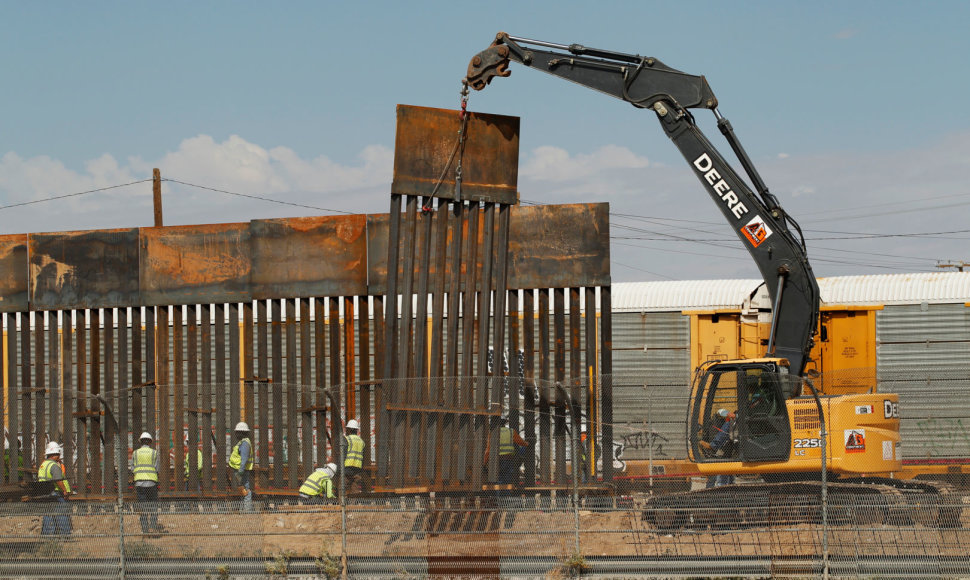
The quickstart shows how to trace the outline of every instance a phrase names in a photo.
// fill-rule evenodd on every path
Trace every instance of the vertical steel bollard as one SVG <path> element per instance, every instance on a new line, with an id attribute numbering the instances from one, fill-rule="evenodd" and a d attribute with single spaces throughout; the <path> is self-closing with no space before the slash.
<path id="1" fill-rule="evenodd" d="M 346 495 L 345 485 L 346 485 L 344 464 L 347 450 L 347 441 L 342 428 L 339 443 L 338 465 L 339 481 L 339 499 L 341 507 L 341 515 L 342 519 L 341 526 L 342 548 L 341 554 L 342 566 L 342 578 L 345 580 L 348 578 L 347 553 L 347 530 Z"/>
<path id="2" fill-rule="evenodd" d="M 108 417 L 113 424 L 116 440 L 116 466 L 118 474 L 118 496 L 117 501 L 118 507 L 119 529 L 119 576 L 120 580 L 125 580 L 126 574 L 126 569 L 124 543 L 124 509 L 123 496 L 124 486 L 123 475 L 124 471 L 123 467 L 124 455 L 122 449 L 122 445 L 123 441 L 117 420 L 114 415 L 111 406 L 103 396 L 99 394 L 95 396 L 100 403 L 104 406 Z"/>
<path id="3" fill-rule="evenodd" d="M 574 420 L 572 452 L 572 458 L 573 466 L 572 470 L 573 498 L 574 525 L 575 527 L 575 554 L 580 555 L 580 528 L 579 505 L 578 483 L 579 475 L 579 435 L 574 427 L 578 422 Z"/>
<path id="4" fill-rule="evenodd" d="M 124 483 L 123 478 L 124 470 L 122 467 L 124 459 L 124 455 L 122 451 L 122 439 L 120 431 L 117 427 L 117 421 L 115 421 L 116 425 L 115 431 L 118 440 L 116 444 L 117 450 L 116 455 L 118 478 L 118 505 L 119 527 L 119 551 L 120 569 L 119 576 L 120 580 L 125 580 L 126 573 L 124 530 L 124 504 L 123 497 Z"/>

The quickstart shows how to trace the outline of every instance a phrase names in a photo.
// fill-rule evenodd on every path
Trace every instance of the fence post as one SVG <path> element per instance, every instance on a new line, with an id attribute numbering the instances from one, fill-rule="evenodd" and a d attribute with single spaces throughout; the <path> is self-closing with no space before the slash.
<path id="1" fill-rule="evenodd" d="M 95 396 L 103 406 L 106 412 L 106 416 L 109 420 L 108 427 L 113 430 L 117 440 L 116 445 L 116 464 L 118 476 L 118 495 L 117 499 L 119 524 L 119 576 L 120 580 L 125 580 L 126 574 L 125 549 L 124 538 L 124 509 L 123 494 L 125 485 L 123 464 L 124 458 L 122 447 L 123 441 L 117 420 L 114 415 L 111 407 L 103 395 L 99 394 Z"/>
<path id="2" fill-rule="evenodd" d="M 573 402 L 569 394 L 561 384 L 556 383 L 556 387 L 561 393 L 565 402 L 568 406 L 572 420 L 572 442 L 571 446 L 572 476 L 572 498 L 574 518 L 575 548 L 575 554 L 580 555 L 580 525 L 578 492 L 579 464 L 579 434 L 577 428 L 580 418 L 577 414 L 578 409 L 573 404 Z"/>

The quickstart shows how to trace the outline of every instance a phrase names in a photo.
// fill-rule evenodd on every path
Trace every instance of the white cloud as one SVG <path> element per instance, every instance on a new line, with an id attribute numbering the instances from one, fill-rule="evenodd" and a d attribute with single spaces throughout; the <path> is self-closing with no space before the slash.
<path id="1" fill-rule="evenodd" d="M 163 183 L 163 211 L 166 225 L 221 222 L 327 213 L 331 210 L 365 213 L 387 212 L 394 153 L 383 146 L 372 145 L 360 152 L 357 163 L 339 164 L 324 156 L 306 159 L 288 147 L 265 148 L 234 135 L 219 143 L 206 134 L 183 140 L 176 149 L 155 160 L 131 157 L 123 164 L 108 153 L 86 162 L 81 170 L 74 170 L 47 156 L 24 158 L 12 151 L 0 158 L 0 207 L 151 179 L 152 168 L 159 167 L 163 178 L 246 195 L 279 200 L 298 205 L 284 205 L 184 186 L 171 182 Z M 146 183 L 47 202 L 9 208 L 0 212 L 0 228 L 7 233 L 130 227 L 152 225 L 151 183 Z"/>
<path id="2" fill-rule="evenodd" d="M 648 167 L 650 163 L 647 158 L 639 156 L 624 147 L 607 145 L 589 154 L 570 155 L 566 150 L 551 146 L 540 146 L 535 149 L 522 165 L 520 174 L 527 179 L 561 182 L 587 178 L 617 169 L 634 169 Z"/>

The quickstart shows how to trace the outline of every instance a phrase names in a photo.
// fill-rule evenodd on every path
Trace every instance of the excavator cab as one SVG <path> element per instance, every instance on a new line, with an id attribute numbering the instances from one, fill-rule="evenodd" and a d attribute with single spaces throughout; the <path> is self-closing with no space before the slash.
<path id="1" fill-rule="evenodd" d="M 792 395 L 792 378 L 788 373 L 788 362 L 784 359 L 754 359 L 747 360 L 711 362 L 700 367 L 695 376 L 690 409 L 688 439 L 690 443 L 691 458 L 699 463 L 788 461 L 791 448 L 791 431 L 785 400 Z"/>

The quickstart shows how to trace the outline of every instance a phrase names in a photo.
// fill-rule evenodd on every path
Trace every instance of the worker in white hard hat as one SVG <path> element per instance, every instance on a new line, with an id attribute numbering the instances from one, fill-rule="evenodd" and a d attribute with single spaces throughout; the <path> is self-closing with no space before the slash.
<path id="1" fill-rule="evenodd" d="M 156 534 L 166 531 L 158 522 L 159 497 L 158 486 L 159 479 L 158 474 L 158 454 L 154 446 L 154 438 L 149 432 L 142 432 L 139 438 L 141 446 L 132 453 L 132 469 L 137 502 L 139 503 L 139 515 L 140 523 L 143 534 Z"/>
<path id="2" fill-rule="evenodd" d="M 252 511 L 252 492 L 254 461 L 254 452 L 252 442 L 250 438 L 250 428 L 246 422 L 238 422 L 234 430 L 236 442 L 228 461 L 229 468 L 233 471 L 236 483 L 243 500 L 243 511 Z"/>
<path id="3" fill-rule="evenodd" d="M 344 471 L 345 489 L 350 493 L 355 485 L 359 490 L 363 490 L 363 484 L 360 477 L 362 471 L 365 443 L 359 434 L 360 424 L 355 418 L 347 422 L 345 438 L 346 452 L 344 463 Z"/>
<path id="4" fill-rule="evenodd" d="M 66 470 L 61 460 L 62 448 L 58 443 L 51 441 L 45 449 L 45 459 L 41 464 L 38 470 L 38 482 L 50 482 L 53 486 L 50 496 L 52 502 L 57 502 L 56 507 L 50 511 L 55 515 L 44 515 L 42 521 L 42 535 L 70 535 L 72 531 L 72 523 L 70 513 L 65 501 L 73 494 L 66 476 Z"/>
<path id="5" fill-rule="evenodd" d="M 329 463 L 324 467 L 318 468 L 311 473 L 299 489 L 300 504 L 305 504 L 320 503 L 324 501 L 335 497 L 333 490 L 333 484 L 332 480 L 337 470 L 337 465 L 333 463 Z"/>

